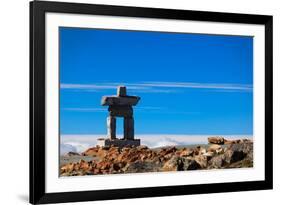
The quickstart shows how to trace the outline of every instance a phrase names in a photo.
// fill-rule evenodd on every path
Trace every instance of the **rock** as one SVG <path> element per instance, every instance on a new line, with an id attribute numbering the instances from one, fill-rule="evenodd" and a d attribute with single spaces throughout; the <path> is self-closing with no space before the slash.
<path id="1" fill-rule="evenodd" d="M 242 143 L 240 144 L 231 144 L 227 149 L 224 155 L 225 157 L 225 161 L 229 163 L 233 163 L 244 159 L 247 155 L 249 158 L 250 159 L 252 159 L 253 153 L 253 143 Z"/>
<path id="2" fill-rule="evenodd" d="M 96 164 L 96 168 L 102 170 L 109 169 L 110 168 L 112 163 L 105 161 L 101 161 Z"/>
<path id="3" fill-rule="evenodd" d="M 215 154 L 214 152 L 209 152 L 208 150 L 208 152 L 203 154 L 203 156 L 205 156 L 209 159 L 213 157 Z"/>
<path id="4" fill-rule="evenodd" d="M 83 156 L 96 156 L 100 148 L 101 147 L 94 147 L 90 148 L 83 152 L 82 153 Z"/>
<path id="5" fill-rule="evenodd" d="M 194 149 L 194 154 L 197 155 L 205 154 L 207 152 L 206 149 L 200 146 L 197 146 L 195 150 Z"/>
<path id="6" fill-rule="evenodd" d="M 141 146 L 137 146 L 137 150 L 148 150 L 148 147 L 144 145 L 139 145 Z"/>
<path id="7" fill-rule="evenodd" d="M 184 148 L 183 150 L 179 152 L 179 156 L 181 157 L 185 157 L 192 156 L 194 154 L 194 150 L 190 149 L 188 149 Z"/>
<path id="8" fill-rule="evenodd" d="M 72 163 L 68 163 L 70 164 L 67 164 L 61 167 L 60 169 L 61 173 L 68 173 L 73 171 L 74 169 L 74 164 Z"/>
<path id="9" fill-rule="evenodd" d="M 223 144 L 232 144 L 247 143 L 251 143 L 254 142 L 250 139 L 239 139 L 229 140 L 225 139 L 225 143 Z"/>
<path id="10" fill-rule="evenodd" d="M 216 150 L 223 148 L 219 145 L 217 144 L 213 144 L 209 146 L 207 150 L 209 151 L 207 152 L 216 152 Z"/>
<path id="11" fill-rule="evenodd" d="M 177 151 L 176 147 L 172 146 L 173 147 L 162 148 L 159 153 L 159 155 L 164 156 L 168 154 L 173 153 Z"/>
<path id="12" fill-rule="evenodd" d="M 108 147 L 100 147 L 97 152 L 96 155 L 93 155 L 99 157 L 99 158 L 103 158 L 107 155 L 108 151 L 110 148 Z"/>
<path id="13" fill-rule="evenodd" d="M 107 117 L 107 134 L 108 136 L 111 140 L 116 139 L 116 118 L 115 116 L 111 116 L 111 115 Z"/>
<path id="14" fill-rule="evenodd" d="M 89 171 L 91 168 L 92 170 L 92 168 L 90 163 L 83 161 L 85 160 L 80 160 L 78 164 L 79 164 L 79 170 L 83 170 L 85 172 Z"/>
<path id="15" fill-rule="evenodd" d="M 151 161 L 135 161 L 137 162 L 129 163 L 123 170 L 124 172 L 129 173 L 136 173 L 151 172 L 160 171 L 160 166 Z"/>
<path id="16" fill-rule="evenodd" d="M 173 157 L 173 158 L 166 162 L 163 167 L 162 170 L 165 171 L 177 171 L 181 168 L 182 170 L 183 164 L 182 166 L 182 161 L 180 159 L 182 158 L 178 157 Z"/>
<path id="17" fill-rule="evenodd" d="M 200 169 L 201 167 L 202 169 L 207 167 L 208 159 L 208 157 L 203 155 L 198 155 L 194 157 L 194 160 L 200 165 Z"/>
<path id="18" fill-rule="evenodd" d="M 75 156 L 80 156 L 80 154 L 76 152 L 69 152 L 64 155 L 64 156 L 68 157 Z"/>
<path id="19" fill-rule="evenodd" d="M 208 167 L 209 169 L 216 168 L 214 169 L 223 168 L 223 166 L 224 166 L 226 162 L 225 161 L 225 156 L 223 155 L 220 155 L 216 156 L 212 158 L 208 161 Z"/>
<path id="20" fill-rule="evenodd" d="M 112 116 L 121 117 L 132 117 L 133 115 L 133 110 L 131 106 L 109 106 L 108 110 L 110 115 Z"/>
<path id="21" fill-rule="evenodd" d="M 237 144 L 243 142 L 239 139 L 235 139 L 237 140 L 225 140 L 225 144 Z"/>
<path id="22" fill-rule="evenodd" d="M 241 142 L 244 143 L 253 143 L 253 140 L 251 139 L 241 139 Z"/>
<path id="23" fill-rule="evenodd" d="M 246 158 L 244 158 L 244 159 L 233 163 L 225 166 L 227 167 L 225 168 L 246 168 L 253 167 L 253 160 L 250 160 Z"/>
<path id="24" fill-rule="evenodd" d="M 127 95 L 126 91 L 126 87 L 124 86 L 118 86 L 117 89 L 117 96 L 123 97 Z"/>
<path id="25" fill-rule="evenodd" d="M 135 106 L 138 102 L 140 99 L 140 97 L 136 96 L 126 96 L 122 97 L 116 96 L 103 96 L 102 99 L 101 103 L 104 107 L 105 105 L 112 106 L 110 105 L 117 106 Z"/>
<path id="26" fill-rule="evenodd" d="M 99 174 L 133 173 L 167 171 L 179 171 L 203 169 L 239 168 L 242 167 L 253 167 L 253 141 L 243 139 L 238 143 L 233 143 L 226 146 L 221 146 L 217 144 L 211 144 L 206 150 L 203 146 L 198 146 L 194 148 L 184 148 L 178 149 L 175 147 L 168 147 L 157 149 L 151 149 L 145 146 L 127 147 L 120 148 L 115 146 L 105 147 L 94 147 L 86 150 L 83 154 L 85 156 L 91 156 L 89 157 L 76 156 L 76 153 L 68 153 L 73 156 L 76 160 L 60 166 L 60 176 L 77 176 Z M 74 162 L 79 158 L 80 162 Z"/>
<path id="27" fill-rule="evenodd" d="M 242 160 L 245 156 L 246 155 L 242 152 L 244 151 L 232 150 L 228 149 L 224 154 L 226 162 L 229 163 L 238 162 L 236 161 Z"/>
<path id="28" fill-rule="evenodd" d="M 212 152 L 217 154 L 221 154 L 225 151 L 224 150 L 221 146 L 216 144 L 213 144 L 209 146 L 207 150 L 209 151 L 207 152 Z"/>
<path id="29" fill-rule="evenodd" d="M 123 147 L 122 150 L 122 152 L 127 152 L 131 149 L 128 147 Z"/>
<path id="30" fill-rule="evenodd" d="M 170 159 L 170 160 L 165 163 L 162 169 L 164 171 L 180 171 L 189 170 L 193 170 L 201 168 L 201 166 L 193 159 L 191 159 L 180 157 L 175 156 Z"/>
<path id="31" fill-rule="evenodd" d="M 182 158 L 183 166 L 183 170 L 196 170 L 201 168 L 200 164 L 198 162 L 193 159 L 186 158 Z"/>
<path id="32" fill-rule="evenodd" d="M 209 137 L 208 140 L 209 143 L 212 144 L 217 144 L 221 145 L 224 144 L 224 138 L 222 137 Z"/>

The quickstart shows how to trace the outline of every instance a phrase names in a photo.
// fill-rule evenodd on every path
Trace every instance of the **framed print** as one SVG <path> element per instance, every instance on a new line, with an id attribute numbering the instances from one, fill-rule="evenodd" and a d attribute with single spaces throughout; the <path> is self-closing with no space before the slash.
<path id="1" fill-rule="evenodd" d="M 272 84 L 272 16 L 195 11 L 67 3 L 34 1 L 30 3 L 30 203 L 35 204 L 161 196 L 272 189 L 273 181 Z"/>

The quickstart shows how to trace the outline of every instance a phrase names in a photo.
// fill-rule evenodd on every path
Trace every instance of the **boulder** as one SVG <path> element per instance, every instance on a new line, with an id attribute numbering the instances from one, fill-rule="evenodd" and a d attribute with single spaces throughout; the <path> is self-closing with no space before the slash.
<path id="1" fill-rule="evenodd" d="M 209 143 L 212 144 L 217 144 L 221 145 L 224 144 L 225 139 L 222 137 L 209 137 L 208 140 Z"/>
<path id="2" fill-rule="evenodd" d="M 197 146 L 194 150 L 194 155 L 199 155 L 204 154 L 208 151 L 206 149 L 200 146 Z"/>
<path id="3" fill-rule="evenodd" d="M 224 155 L 225 157 L 225 161 L 228 163 L 233 163 L 244 159 L 246 156 L 252 159 L 253 153 L 253 143 L 242 143 L 240 144 L 231 144 L 227 149 Z"/>
<path id="4" fill-rule="evenodd" d="M 225 161 L 225 156 L 223 155 L 219 155 L 217 156 L 216 156 L 212 158 L 208 161 L 208 169 L 216 169 L 223 168 L 223 166 L 224 166 L 226 162 Z"/>
<path id="5" fill-rule="evenodd" d="M 221 154 L 225 151 L 224 150 L 220 145 L 216 144 L 213 144 L 209 146 L 207 150 L 208 152 L 212 152 L 217 154 Z"/>
<path id="6" fill-rule="evenodd" d="M 175 156 L 170 159 L 170 160 L 165 163 L 162 169 L 164 171 L 176 171 L 193 170 L 199 169 L 201 168 L 200 164 L 198 164 L 194 159 L 179 157 Z"/>
<path id="7" fill-rule="evenodd" d="M 198 155 L 194 157 L 194 160 L 200 165 L 200 169 L 201 167 L 202 169 L 207 167 L 208 159 L 208 157 L 203 154 L 204 155 Z"/>
<path id="8" fill-rule="evenodd" d="M 214 156 L 216 154 L 213 152 L 208 152 L 210 151 L 207 152 L 203 154 L 202 155 L 207 157 L 208 159 L 208 160 Z"/>
<path id="9" fill-rule="evenodd" d="M 188 158 L 182 158 L 183 165 L 183 169 L 182 170 L 196 170 L 201 168 L 201 166 L 196 160 Z M 178 169 L 180 170 L 182 169 Z"/>
<path id="10" fill-rule="evenodd" d="M 179 156 L 181 157 L 185 157 L 192 156 L 194 154 L 194 150 L 193 149 L 189 149 L 185 148 L 183 150 L 179 151 Z"/>
<path id="11" fill-rule="evenodd" d="M 160 171 L 161 166 L 160 168 L 159 164 L 157 164 L 151 161 L 134 161 L 136 162 L 128 163 L 123 169 L 123 171 L 127 173 L 138 173 L 149 172 L 153 172 Z"/>

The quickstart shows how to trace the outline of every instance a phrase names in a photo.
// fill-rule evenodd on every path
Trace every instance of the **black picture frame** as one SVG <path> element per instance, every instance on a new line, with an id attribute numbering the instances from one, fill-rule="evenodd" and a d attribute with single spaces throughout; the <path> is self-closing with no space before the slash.
<path id="1" fill-rule="evenodd" d="M 256 15 L 229 13 L 195 11 L 164 9 L 101 5 L 74 3 L 48 2 L 34 1 L 30 3 L 30 191 L 30 203 L 37 204 L 85 201 L 98 200 L 103 200 L 148 197 L 212 193 L 272 189 L 273 187 L 273 31 L 273 17 L 268 15 Z M 219 22 L 228 22 L 250 24 L 257 24 L 265 26 L 265 146 L 265 180 L 261 181 L 253 181 L 226 183 L 191 185 L 123 189 L 106 190 L 52 193 L 46 193 L 45 188 L 45 84 L 45 16 L 46 12 L 83 14 L 120 16 L 187 20 Z"/>

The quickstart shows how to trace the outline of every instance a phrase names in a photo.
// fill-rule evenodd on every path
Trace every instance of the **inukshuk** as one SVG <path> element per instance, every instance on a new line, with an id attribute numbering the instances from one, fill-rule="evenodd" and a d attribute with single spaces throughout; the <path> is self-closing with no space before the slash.
<path id="1" fill-rule="evenodd" d="M 125 86 L 118 86 L 117 91 L 117 96 L 103 96 L 101 103 L 104 106 L 109 106 L 108 110 L 110 115 L 107 118 L 107 133 L 108 139 L 98 139 L 98 145 L 103 146 L 110 146 L 112 145 L 121 147 L 126 146 L 132 146 L 132 145 L 136 146 L 140 145 L 140 139 L 134 139 L 134 126 L 133 107 L 137 104 L 141 97 L 135 96 L 131 96 L 127 95 Z M 116 117 L 124 117 L 124 138 L 120 139 L 116 139 Z"/>

